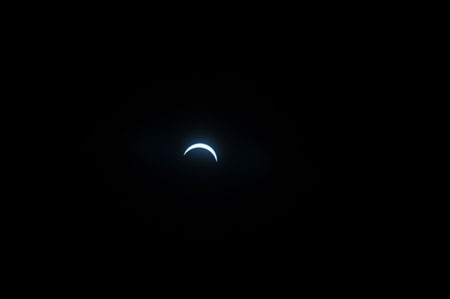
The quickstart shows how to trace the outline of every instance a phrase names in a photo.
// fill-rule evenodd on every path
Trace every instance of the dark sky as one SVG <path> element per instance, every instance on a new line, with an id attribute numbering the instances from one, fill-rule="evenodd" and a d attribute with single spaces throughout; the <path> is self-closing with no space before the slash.
<path id="1" fill-rule="evenodd" d="M 320 84 L 313 76 L 297 76 L 282 77 L 272 74 L 244 72 L 183 72 L 151 77 L 145 84 L 80 85 L 64 91 L 71 99 L 61 116 L 70 126 L 61 131 L 67 141 L 61 160 L 61 181 L 60 192 L 65 204 L 59 204 L 58 216 L 66 225 L 64 229 L 84 239 L 153 244 L 161 241 L 204 240 L 249 241 L 305 238 L 326 224 L 321 170 L 324 153 L 322 135 L 324 125 L 320 110 L 321 103 Z M 184 149 L 198 141 L 214 147 L 219 159 L 217 164 L 211 155 L 198 149 L 183 157 Z"/>
<path id="2" fill-rule="evenodd" d="M 207 23 L 199 23 L 199 31 L 169 20 L 128 30 L 100 21 L 103 28 L 74 35 L 57 22 L 49 22 L 51 30 L 37 30 L 33 39 L 14 33 L 26 45 L 15 45 L 19 57 L 5 56 L 14 65 L 14 72 L 7 73 L 7 78 L 23 77 L 13 89 L 13 96 L 4 98 L 21 107 L 5 129 L 23 128 L 27 134 L 8 132 L 21 142 L 5 143 L 20 155 L 19 159 L 7 157 L 14 164 L 20 184 L 4 202 L 18 204 L 17 214 L 5 229 L 17 239 L 24 240 L 22 260 L 30 256 L 42 263 L 33 279 L 48 269 L 47 255 L 60 267 L 72 271 L 67 261 L 82 265 L 75 283 L 92 273 L 99 260 L 114 269 L 120 260 L 141 267 L 141 271 L 159 276 L 158 264 L 172 274 L 179 268 L 194 273 L 200 259 L 209 252 L 216 256 L 202 260 L 221 271 L 217 264 L 234 258 L 223 244 L 233 245 L 237 264 L 227 278 L 248 274 L 241 265 L 253 258 L 256 272 L 286 275 L 297 284 L 303 279 L 297 273 L 314 280 L 316 273 L 339 279 L 348 267 L 348 260 L 356 257 L 357 265 L 367 268 L 364 261 L 380 259 L 379 252 L 390 252 L 390 243 L 383 249 L 375 237 L 384 237 L 383 226 L 392 232 L 385 212 L 396 217 L 394 194 L 382 191 L 382 185 L 392 183 L 390 166 L 376 174 L 377 155 L 390 152 L 394 144 L 380 142 L 364 123 L 375 129 L 386 124 L 384 113 L 392 110 L 394 94 L 382 88 L 386 83 L 394 85 L 400 73 L 391 72 L 392 45 L 380 43 L 360 23 L 323 4 L 316 14 L 303 10 L 279 23 L 270 15 L 261 15 L 267 26 L 249 19 L 250 31 L 239 26 L 236 34 L 227 31 L 235 19 L 223 23 L 223 33 Z M 206 152 L 198 150 L 182 156 L 188 146 L 200 142 L 213 146 L 218 156 L 218 163 Z M 208 250 L 199 240 L 219 240 L 221 250 Z M 260 271 L 268 261 L 287 269 Z M 180 260 L 194 263 L 191 267 L 166 267 L 171 260 L 175 266 Z M 336 290 L 320 278 L 316 289 Z M 155 281 L 142 274 L 152 293 Z M 169 278 L 170 288 L 185 290 Z M 206 29 L 211 30 L 196 40 L 194 36 Z M 365 18 L 365 10 L 351 14 Z M 37 27 L 36 23 L 26 27 L 27 33 Z M 392 233 L 395 239 L 404 232 L 399 230 Z M 80 20 L 71 24 L 78 32 Z M 365 252 L 365 248 L 375 248 L 374 254 Z M 373 172 L 377 177 L 369 177 L 364 172 Z M 24 189 L 25 197 L 15 196 Z M 379 28 L 377 19 L 370 25 Z M 198 254 L 191 256 L 189 246 Z M 65 279 L 59 270 L 53 273 Z M 365 154 L 373 147 L 375 154 Z M 55 29 L 60 32 L 44 36 Z M 249 15 L 259 14 L 253 9 Z"/>

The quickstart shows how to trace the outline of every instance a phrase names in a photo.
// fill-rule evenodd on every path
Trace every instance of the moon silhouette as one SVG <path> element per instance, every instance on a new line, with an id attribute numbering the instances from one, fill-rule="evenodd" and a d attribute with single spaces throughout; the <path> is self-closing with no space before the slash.
<path id="1" fill-rule="evenodd" d="M 212 149 L 209 145 L 201 143 L 196 143 L 198 144 L 194 144 L 188 147 L 184 153 L 185 156 L 189 151 L 190 151 L 194 149 L 199 148 L 204 149 L 210 152 L 214 157 L 217 163 L 218 161 L 218 159 L 216 154 L 213 148 Z"/>

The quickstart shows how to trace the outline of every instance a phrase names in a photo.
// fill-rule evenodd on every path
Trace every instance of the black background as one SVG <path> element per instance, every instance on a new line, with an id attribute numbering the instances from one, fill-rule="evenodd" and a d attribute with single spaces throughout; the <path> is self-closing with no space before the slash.
<path id="1" fill-rule="evenodd" d="M 27 115 L 22 115 L 9 123 L 12 128 L 25 127 L 26 135 L 12 133 L 23 143 L 15 143 L 19 157 L 12 163 L 25 162 L 15 167 L 19 180 L 17 190 L 25 190 L 24 197 L 12 200 L 19 208 L 7 228 L 18 239 L 25 240 L 24 255 L 43 262 L 45 270 L 48 256 L 67 270 L 66 261 L 81 262 L 81 276 L 92 272 L 99 260 L 109 267 L 116 268 L 119 259 L 142 268 L 134 273 L 159 272 L 157 265 L 171 273 L 175 268 L 165 266 L 171 261 L 192 261 L 195 265 L 185 268 L 189 273 L 181 278 L 187 279 L 201 260 L 219 270 L 218 263 L 232 259 L 233 251 L 239 265 L 231 269 L 231 277 L 244 272 L 246 261 L 253 259 L 257 273 L 269 263 L 292 269 L 272 271 L 272 275 L 300 273 L 329 290 L 322 277 L 341 278 L 350 258 L 363 267 L 365 261 L 380 258 L 379 252 L 387 251 L 373 236 L 383 236 L 380 227 L 388 227 L 384 211 L 391 211 L 393 204 L 388 194 L 376 194 L 377 190 L 387 179 L 388 167 L 375 178 L 370 189 L 363 185 L 372 179 L 363 174 L 376 168 L 369 164 L 376 154 L 390 151 L 391 144 L 377 142 L 361 120 L 368 119 L 375 128 L 383 124 L 383 117 L 368 118 L 378 108 L 389 110 L 391 95 L 379 89 L 390 77 L 382 53 L 390 53 L 391 48 L 376 42 L 369 29 L 333 10 L 326 15 L 321 8 L 316 16 L 304 9 L 301 17 L 284 18 L 280 28 L 273 28 L 271 16 L 265 29 L 255 22 L 250 30 L 237 30 L 239 34 L 224 33 L 229 27 L 226 21 L 222 32 L 214 28 L 197 41 L 189 29 L 174 24 L 174 33 L 168 33 L 169 22 L 137 27 L 146 30 L 131 37 L 131 32 L 112 29 L 103 21 L 101 30 L 80 34 L 77 20 L 70 29 L 51 22 L 48 27 L 60 29 L 56 34 L 45 35 L 52 30 L 37 30 L 32 38 L 16 35 L 28 44 L 20 48 L 14 74 L 25 77 L 14 91 L 14 100 Z M 205 142 L 215 149 L 220 160 L 216 163 L 208 153 L 198 150 L 183 156 L 184 149 L 196 142 Z M 220 240 L 222 250 L 209 250 L 202 240 Z M 378 153 L 366 156 L 364 150 L 374 147 Z M 234 245 L 230 252 L 225 244 Z M 197 253 L 191 256 L 189 246 Z M 366 252 L 373 247 L 375 254 Z M 360 142 L 366 136 L 369 142 Z M 299 279 L 292 275 L 296 285 Z"/>

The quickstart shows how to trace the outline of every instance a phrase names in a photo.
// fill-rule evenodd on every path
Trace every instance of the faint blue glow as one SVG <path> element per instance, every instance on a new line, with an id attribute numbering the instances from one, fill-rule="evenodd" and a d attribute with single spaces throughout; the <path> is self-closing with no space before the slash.
<path id="1" fill-rule="evenodd" d="M 217 163 L 218 159 L 217 156 L 213 148 L 212 149 L 209 145 L 201 143 L 196 143 L 198 144 L 194 144 L 187 148 L 185 152 L 184 153 L 185 156 L 190 150 L 198 148 L 204 149 L 209 151 L 214 157 Z"/>

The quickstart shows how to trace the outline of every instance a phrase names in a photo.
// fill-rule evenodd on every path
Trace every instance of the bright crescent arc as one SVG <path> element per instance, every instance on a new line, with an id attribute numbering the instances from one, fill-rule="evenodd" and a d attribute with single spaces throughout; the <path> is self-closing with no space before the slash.
<path id="1" fill-rule="evenodd" d="M 216 154 L 213 148 L 212 149 L 209 145 L 201 143 L 196 143 L 198 144 L 194 144 L 187 148 L 185 152 L 184 153 L 185 156 L 189 151 L 193 149 L 200 148 L 207 150 L 213 155 L 217 163 L 218 161 L 218 159 Z"/>

